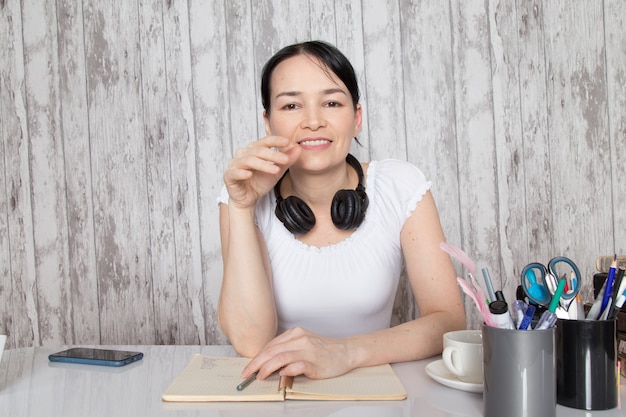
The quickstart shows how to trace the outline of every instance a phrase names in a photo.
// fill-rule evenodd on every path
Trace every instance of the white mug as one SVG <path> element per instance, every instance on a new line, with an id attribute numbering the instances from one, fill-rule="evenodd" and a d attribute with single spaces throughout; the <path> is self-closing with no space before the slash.
<path id="1" fill-rule="evenodd" d="M 480 330 L 462 330 L 445 333 L 443 337 L 443 351 L 442 356 L 444 363 L 449 371 L 455 375 L 460 381 L 471 383 L 482 383 L 483 379 L 483 357 L 482 334 Z"/>

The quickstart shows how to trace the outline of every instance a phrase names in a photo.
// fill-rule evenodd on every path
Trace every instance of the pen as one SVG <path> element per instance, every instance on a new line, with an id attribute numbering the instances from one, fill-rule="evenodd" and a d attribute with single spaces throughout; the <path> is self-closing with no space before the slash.
<path id="1" fill-rule="evenodd" d="M 604 293 L 607 285 L 607 281 L 605 280 L 595 300 L 587 314 L 586 319 L 591 320 L 596 320 L 601 313 L 600 309 Z"/>
<path id="2" fill-rule="evenodd" d="M 524 317 L 518 328 L 520 330 L 526 330 L 531 329 L 530 324 L 531 324 L 532 318 L 536 309 L 533 305 L 529 305 L 525 312 Z"/>
<path id="3" fill-rule="evenodd" d="M 620 267 L 617 272 L 615 279 L 614 288 L 612 295 L 612 301 L 608 308 L 607 319 L 613 319 L 617 316 L 617 311 L 622 307 L 617 305 L 620 297 L 623 296 L 625 279 L 623 279 L 625 271 L 623 267 Z"/>
<path id="4" fill-rule="evenodd" d="M 621 309 L 621 308 L 624 304 L 626 301 L 626 295 L 623 294 L 619 296 L 616 303 L 616 307 Z"/>
<path id="5" fill-rule="evenodd" d="M 490 301 L 495 301 L 496 299 L 492 282 L 488 269 L 489 268 L 482 268 L 482 272 L 486 287 L 487 293 L 488 293 L 488 297 Z"/>
<path id="6" fill-rule="evenodd" d="M 241 391 L 243 390 L 255 380 L 257 375 L 257 372 L 255 372 L 252 374 L 243 381 L 236 387 L 237 391 Z"/>
<path id="7" fill-rule="evenodd" d="M 511 304 L 512 315 L 514 319 L 515 328 L 518 329 L 523 320 L 526 311 L 528 306 L 524 301 L 520 300 L 516 300 Z"/>
<path id="8" fill-rule="evenodd" d="M 600 316 L 604 312 L 608 305 L 608 301 L 611 296 L 615 277 L 616 271 L 617 273 L 617 268 L 616 255 L 614 255 L 614 259 L 610 267 L 608 275 L 606 282 L 607 282 L 603 297 L 600 312 Z"/>

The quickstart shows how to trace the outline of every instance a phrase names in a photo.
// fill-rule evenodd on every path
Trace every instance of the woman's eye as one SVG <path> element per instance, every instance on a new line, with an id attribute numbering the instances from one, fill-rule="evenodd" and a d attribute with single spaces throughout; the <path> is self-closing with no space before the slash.
<path id="1" fill-rule="evenodd" d="M 334 101 L 332 101 L 326 104 L 328 105 L 326 106 L 331 107 L 340 107 L 341 105 L 341 103 Z"/>
<path id="2" fill-rule="evenodd" d="M 283 105 L 283 109 L 290 110 L 296 109 L 297 108 L 296 104 L 288 104 L 284 106 Z"/>

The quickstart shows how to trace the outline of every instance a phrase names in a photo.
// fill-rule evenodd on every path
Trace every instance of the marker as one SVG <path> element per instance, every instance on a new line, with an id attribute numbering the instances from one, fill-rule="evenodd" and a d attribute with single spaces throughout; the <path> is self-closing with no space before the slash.
<path id="1" fill-rule="evenodd" d="M 236 386 L 237 391 L 241 391 L 243 390 L 255 380 L 257 375 L 257 372 L 255 372 L 252 374 L 238 385 Z"/>
<path id="2" fill-rule="evenodd" d="M 506 329 L 513 329 L 514 325 L 510 313 L 509 315 L 508 306 L 506 302 L 496 300 L 489 303 L 489 310 L 496 322 L 496 327 Z"/>
<path id="3" fill-rule="evenodd" d="M 556 309 L 558 305 L 566 283 L 566 279 L 560 279 L 556 290 L 552 298 L 552 300 L 548 308 L 548 311 L 555 313 Z"/>
<path id="4" fill-rule="evenodd" d="M 557 307 L 559 303 L 560 298 L 563 293 L 566 283 L 566 279 L 560 279 L 556 290 L 553 296 L 548 310 L 543 313 L 538 322 L 534 330 L 541 330 L 553 327 L 557 320 L 557 316 L 555 313 Z"/>

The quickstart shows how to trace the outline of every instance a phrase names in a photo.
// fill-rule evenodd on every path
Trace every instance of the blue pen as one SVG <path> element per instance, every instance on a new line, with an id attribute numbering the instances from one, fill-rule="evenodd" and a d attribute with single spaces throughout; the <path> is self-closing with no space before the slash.
<path id="1" fill-rule="evenodd" d="M 610 298 L 612 293 L 613 285 L 617 268 L 616 255 L 614 255 L 614 259 L 609 270 L 608 276 L 606 282 L 606 287 L 603 295 L 601 307 L 599 316 L 602 316 L 602 314 L 607 307 Z"/>
<path id="2" fill-rule="evenodd" d="M 525 330 L 529 329 L 532 319 L 533 316 L 536 309 L 534 305 L 529 305 L 525 312 L 524 317 L 522 321 L 519 326 L 519 330 Z"/>

